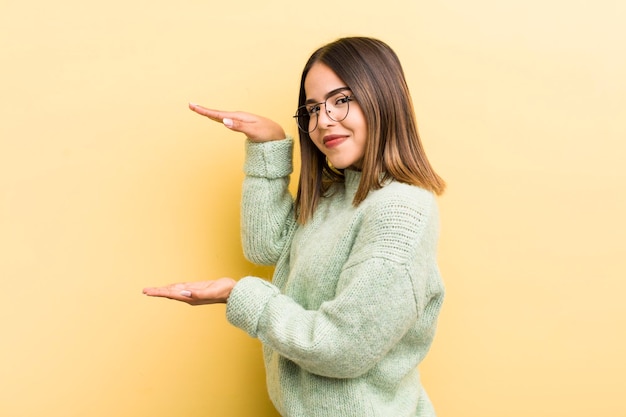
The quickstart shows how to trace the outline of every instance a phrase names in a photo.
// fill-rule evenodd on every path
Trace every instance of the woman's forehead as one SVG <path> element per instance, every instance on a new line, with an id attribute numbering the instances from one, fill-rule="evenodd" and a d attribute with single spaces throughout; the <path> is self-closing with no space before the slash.
<path id="1" fill-rule="evenodd" d="M 315 63 L 308 72 L 304 82 L 304 87 L 307 101 L 322 101 L 326 98 L 328 94 L 336 90 L 347 87 L 346 83 L 329 67 L 322 63 Z"/>

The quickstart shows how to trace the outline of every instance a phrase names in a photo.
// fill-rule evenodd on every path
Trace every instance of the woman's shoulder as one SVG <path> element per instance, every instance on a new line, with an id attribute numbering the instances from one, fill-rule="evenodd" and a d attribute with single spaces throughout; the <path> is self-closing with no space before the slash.
<path id="1" fill-rule="evenodd" d="M 417 186 L 396 181 L 389 181 L 380 189 L 371 191 L 367 199 L 371 209 L 401 210 L 418 211 L 424 214 L 436 207 L 436 197 L 433 192 Z"/>
<path id="2" fill-rule="evenodd" d="M 362 212 L 364 223 L 369 228 L 375 229 L 380 233 L 396 233 L 402 231 L 411 235 L 419 234 L 426 224 L 438 221 L 438 210 L 435 195 L 430 191 L 413 185 L 392 181 L 377 190 L 371 191 L 367 198 L 362 203 Z"/>
<path id="3" fill-rule="evenodd" d="M 359 239 L 360 243 L 369 247 L 368 256 L 381 257 L 403 263 L 415 258 L 418 248 L 426 244 L 430 247 L 430 243 L 424 243 L 436 239 L 438 227 L 438 212 L 435 195 L 431 192 L 417 186 L 396 182 L 390 182 L 380 189 L 372 191 L 362 203 L 361 208 Z"/>

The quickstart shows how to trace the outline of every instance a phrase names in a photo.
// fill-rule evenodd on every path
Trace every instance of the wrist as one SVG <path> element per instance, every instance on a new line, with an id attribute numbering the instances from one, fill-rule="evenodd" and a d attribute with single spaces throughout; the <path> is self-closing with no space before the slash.
<path id="1" fill-rule="evenodd" d="M 231 278 L 223 278 L 224 284 L 222 295 L 220 298 L 220 302 L 223 303 L 227 303 L 231 293 L 233 289 L 237 283 L 238 282 Z"/>

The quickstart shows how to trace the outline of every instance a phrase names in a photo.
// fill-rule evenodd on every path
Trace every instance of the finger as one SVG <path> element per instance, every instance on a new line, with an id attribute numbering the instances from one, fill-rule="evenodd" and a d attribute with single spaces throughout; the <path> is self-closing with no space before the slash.
<path id="1" fill-rule="evenodd" d="M 169 297 L 172 293 L 170 289 L 166 287 L 152 287 L 148 288 L 144 288 L 143 291 L 144 294 L 149 296 L 158 297 Z"/>
<path id="2" fill-rule="evenodd" d="M 152 287 L 146 288 L 142 291 L 145 295 L 157 297 L 162 297 L 180 300 L 182 299 L 183 293 L 185 294 L 189 293 L 189 296 L 184 295 L 185 298 L 190 298 L 191 294 L 189 291 L 184 289 L 185 284 L 174 284 L 169 286 L 161 287 Z"/>
<path id="3" fill-rule="evenodd" d="M 222 122 L 226 119 L 232 119 L 238 116 L 236 112 L 221 111 L 213 109 L 209 109 L 194 103 L 189 103 L 189 108 L 193 111 L 214 121 Z"/>

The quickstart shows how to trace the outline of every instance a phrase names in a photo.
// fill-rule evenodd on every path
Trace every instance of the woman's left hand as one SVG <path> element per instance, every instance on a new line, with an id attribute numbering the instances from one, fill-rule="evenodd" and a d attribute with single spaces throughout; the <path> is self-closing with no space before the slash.
<path id="1" fill-rule="evenodd" d="M 162 297 L 184 302 L 193 305 L 198 305 L 222 303 L 226 303 L 229 296 L 236 283 L 235 279 L 227 278 L 222 278 L 217 280 L 195 282 L 177 283 L 162 287 L 152 287 L 143 289 L 143 293 L 149 296 L 158 297 Z"/>

